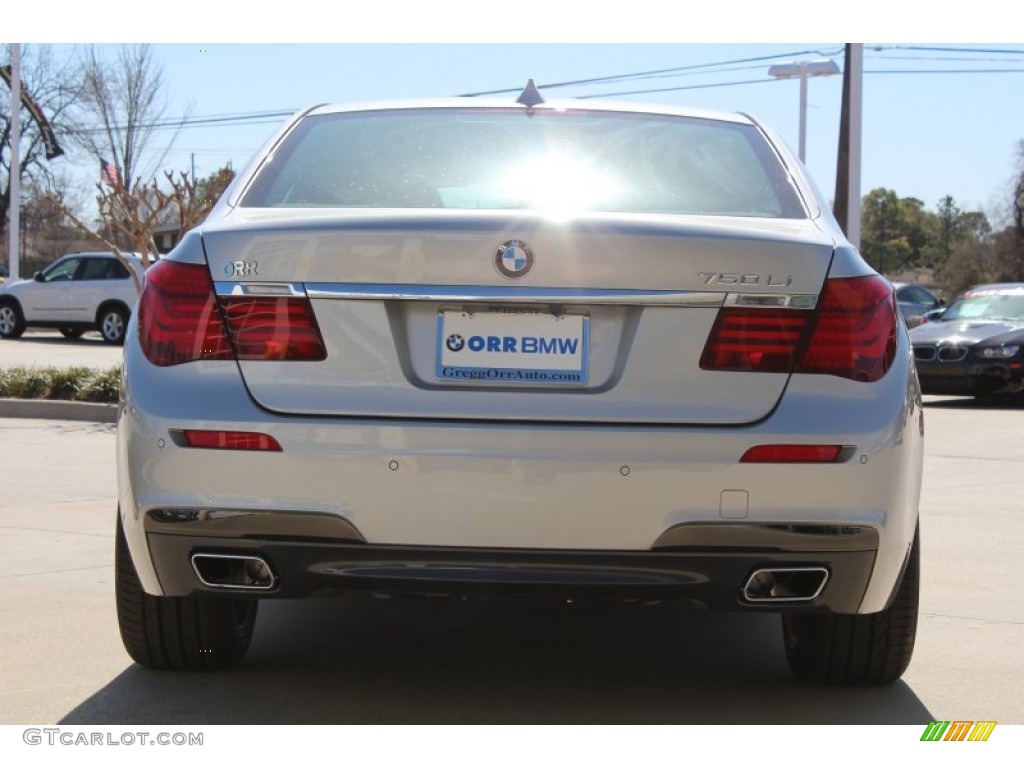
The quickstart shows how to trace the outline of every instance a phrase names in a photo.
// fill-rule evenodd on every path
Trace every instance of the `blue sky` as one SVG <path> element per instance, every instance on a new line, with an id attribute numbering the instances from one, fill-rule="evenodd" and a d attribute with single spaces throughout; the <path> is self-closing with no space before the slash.
<path id="1" fill-rule="evenodd" d="M 316 103 L 450 95 L 520 86 L 531 76 L 540 84 L 683 67 L 701 67 L 673 75 L 594 86 L 572 86 L 548 91 L 565 98 L 653 88 L 684 88 L 615 98 L 750 112 L 770 123 L 794 149 L 798 131 L 798 82 L 771 80 L 768 65 L 798 59 L 832 58 L 842 66 L 842 42 L 817 42 L 839 36 L 818 18 L 803 28 L 775 18 L 761 24 L 766 4 L 730 3 L 727 10 L 683 21 L 683 5 L 668 20 L 664 6 L 638 0 L 579 26 L 580 15 L 531 1 L 494 7 L 451 0 L 429 4 L 381 3 L 374 10 L 332 14 L 304 0 L 289 3 L 290 15 L 240 20 L 215 10 L 191 15 L 186 0 L 164 28 L 147 38 L 136 23 L 121 28 L 92 21 L 53 28 L 26 18 L 22 39 L 74 43 L 163 40 L 154 49 L 169 87 L 170 115 L 190 114 L 193 119 L 289 110 Z M 981 209 L 997 217 L 1008 199 L 1018 142 L 1024 139 L 1024 42 L 986 42 L 969 21 L 931 29 L 883 10 L 884 3 L 859 3 L 859 17 L 844 27 L 851 38 L 865 40 L 863 192 L 882 185 L 921 199 L 930 209 L 945 194 L 953 195 L 963 208 Z M 189 126 L 181 132 L 166 164 L 187 170 L 194 156 L 197 173 L 207 174 L 229 160 L 241 167 L 282 119 L 273 117 L 254 125 Z M 809 84 L 807 167 L 827 196 L 833 195 L 842 77 L 813 78 Z M 722 38 L 751 41 L 699 43 L 708 28 Z M 94 179 L 93 168 L 77 165 L 81 179 Z M 218 29 L 213 41 L 199 39 L 201 29 Z M 288 44 L 265 42 L 270 35 L 279 40 L 307 41 Z M 791 4 L 793 16 L 811 4 Z M 884 31 L 886 39 L 876 45 L 872 36 Z M 767 42 L 774 39 L 810 40 L 814 42 Z M 971 5 L 981 14 L 988 0 Z M 1011 50 L 1017 53 L 986 53 L 983 49 Z M 944 11 L 942 2 L 931 5 L 937 15 Z M 742 15 L 750 28 L 734 23 Z"/>

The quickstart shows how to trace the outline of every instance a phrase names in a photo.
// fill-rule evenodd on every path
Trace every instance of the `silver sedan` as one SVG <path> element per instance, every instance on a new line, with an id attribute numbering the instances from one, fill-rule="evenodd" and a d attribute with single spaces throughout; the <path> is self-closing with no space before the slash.
<path id="1" fill-rule="evenodd" d="M 794 158 L 769 128 L 749 116 L 652 106 L 546 100 L 529 87 L 518 101 L 463 99 L 310 108 L 288 120 L 228 189 L 208 219 L 153 268 L 128 331 L 118 435 L 119 493 L 117 595 L 122 637 L 134 660 L 157 668 L 204 669 L 234 664 L 247 652 L 259 601 L 353 589 L 475 598 L 694 599 L 716 609 L 781 613 L 788 660 L 797 674 L 820 682 L 885 683 L 899 678 L 911 657 L 918 614 L 918 518 L 923 426 L 914 361 L 890 286 L 852 248 Z"/>

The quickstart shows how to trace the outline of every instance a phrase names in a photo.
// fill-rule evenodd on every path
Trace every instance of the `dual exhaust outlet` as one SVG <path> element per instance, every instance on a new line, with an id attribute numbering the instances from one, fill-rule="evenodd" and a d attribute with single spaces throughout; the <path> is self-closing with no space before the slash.
<path id="1" fill-rule="evenodd" d="M 262 558 L 257 556 L 196 553 L 191 558 L 193 568 L 198 578 L 205 586 L 248 591 L 269 591 L 275 587 L 278 580 L 268 563 Z"/>
<path id="2" fill-rule="evenodd" d="M 824 566 L 808 567 L 764 568 L 754 571 L 748 579 L 742 590 L 743 597 L 750 603 L 807 602 L 815 600 L 822 592 L 829 577 L 829 571 Z"/>

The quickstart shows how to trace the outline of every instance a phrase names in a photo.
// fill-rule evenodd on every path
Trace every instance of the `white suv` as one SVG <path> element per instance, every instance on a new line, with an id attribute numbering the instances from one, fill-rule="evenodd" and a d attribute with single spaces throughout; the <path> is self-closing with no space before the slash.
<path id="1" fill-rule="evenodd" d="M 0 286 L 0 338 L 19 338 L 28 326 L 56 328 L 67 338 L 76 338 L 88 330 L 98 330 L 106 342 L 113 344 L 123 343 L 127 323 L 137 299 L 137 293 L 126 265 L 111 252 L 83 252 L 66 255 L 36 274 L 33 279 L 10 282 Z M 135 254 L 126 257 L 141 279 L 143 272 L 142 260 Z"/>

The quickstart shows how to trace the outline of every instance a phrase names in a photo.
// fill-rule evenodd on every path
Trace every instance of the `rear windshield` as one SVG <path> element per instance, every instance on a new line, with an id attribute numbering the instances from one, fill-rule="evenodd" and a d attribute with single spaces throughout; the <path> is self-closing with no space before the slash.
<path id="1" fill-rule="evenodd" d="M 786 172 L 763 136 L 754 126 L 704 119 L 613 112 L 462 108 L 389 110 L 320 115 L 303 118 L 262 167 L 240 203 L 248 207 L 287 207 L 513 209 L 643 213 L 696 214 L 782 218 L 807 217 Z"/>

